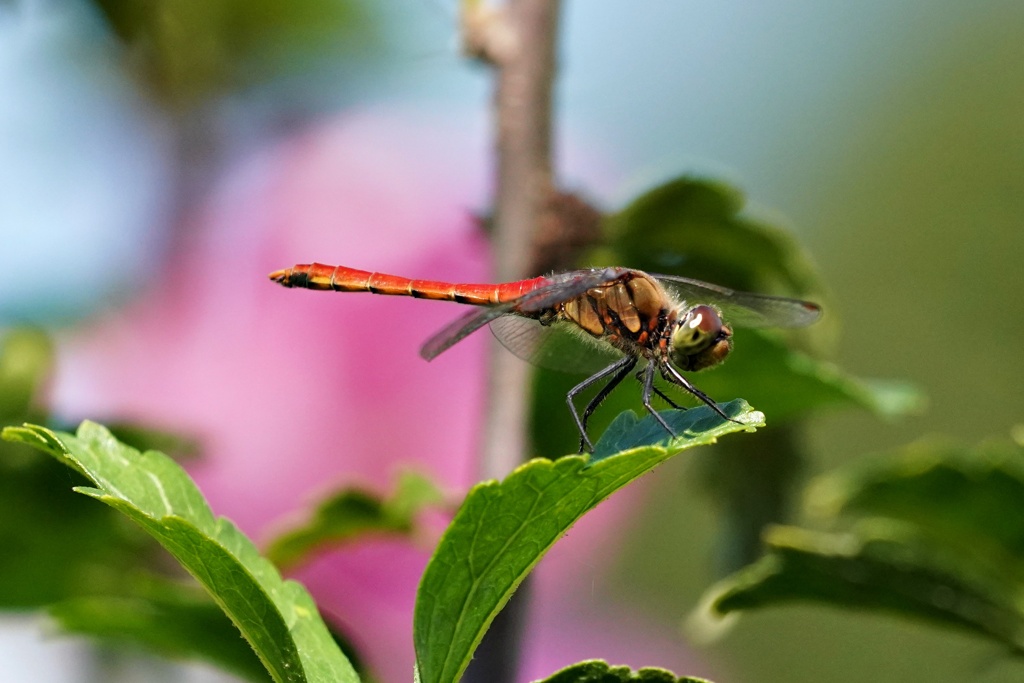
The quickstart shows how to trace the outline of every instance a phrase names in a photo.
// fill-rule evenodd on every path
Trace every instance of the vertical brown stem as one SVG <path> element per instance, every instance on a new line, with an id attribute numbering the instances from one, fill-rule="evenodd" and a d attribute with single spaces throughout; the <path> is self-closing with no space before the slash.
<path id="1" fill-rule="evenodd" d="M 465 44 L 479 57 L 491 62 L 496 68 L 495 119 L 497 168 L 493 243 L 496 256 L 496 277 L 503 282 L 532 275 L 533 242 L 554 187 L 551 153 L 551 115 L 559 0 L 508 0 L 501 11 L 492 11 L 477 0 L 465 0 Z M 527 451 L 526 424 L 530 371 L 527 365 L 491 341 L 488 404 L 480 472 L 484 479 L 501 478 L 524 460 Z M 464 678 L 465 682 L 510 683 L 516 679 L 530 585 L 525 581 L 493 623 L 477 650 Z"/>
<path id="2" fill-rule="evenodd" d="M 551 128 L 552 90 L 555 67 L 555 40 L 558 26 L 559 0 L 509 0 L 499 20 L 505 21 L 504 29 L 492 32 L 502 36 L 501 44 L 486 53 L 496 66 L 495 118 L 497 165 L 496 192 L 494 209 L 496 276 L 501 282 L 531 276 L 531 244 L 546 204 L 553 191 L 553 176 L 551 156 Z M 494 343 L 490 355 L 490 381 L 481 473 L 484 478 L 502 477 L 523 460 L 526 451 L 525 426 L 529 368 Z"/>

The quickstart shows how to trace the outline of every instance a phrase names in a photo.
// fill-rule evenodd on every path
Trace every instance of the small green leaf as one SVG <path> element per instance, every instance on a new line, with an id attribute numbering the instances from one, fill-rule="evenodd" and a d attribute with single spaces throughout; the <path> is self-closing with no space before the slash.
<path id="1" fill-rule="evenodd" d="M 739 423 L 723 420 L 706 407 L 680 412 L 664 412 L 679 436 L 670 439 L 651 417 L 638 421 L 632 416 L 622 416 L 596 446 L 597 454 L 591 459 L 581 456 L 568 456 L 555 461 L 536 459 L 516 469 L 503 482 L 485 482 L 473 488 L 445 533 L 420 582 L 414 617 L 414 640 L 421 683 L 452 683 L 458 680 L 495 615 L 548 549 L 585 513 L 607 497 L 673 455 L 696 446 L 712 443 L 722 435 L 763 426 L 764 416 L 740 400 L 722 406 Z"/>
<path id="2" fill-rule="evenodd" d="M 260 556 L 254 545 L 229 520 L 214 517 L 198 489 L 178 464 L 155 450 L 141 453 L 116 441 L 104 427 L 85 421 L 74 436 L 31 425 L 3 430 L 3 438 L 37 447 L 84 474 L 96 487 L 78 487 L 74 490 L 101 500 L 138 523 L 164 546 L 208 591 L 248 641 L 276 682 L 358 681 L 358 677 L 329 634 L 310 596 L 299 583 L 283 580 L 270 562 Z"/>
<path id="3" fill-rule="evenodd" d="M 578 663 L 570 666 L 536 683 L 711 683 L 705 679 L 689 677 L 678 677 L 671 672 L 663 669 L 650 667 L 643 668 L 633 671 L 627 666 L 612 666 L 601 660 L 592 660 Z"/>
<path id="4" fill-rule="evenodd" d="M 204 661 L 251 681 L 262 683 L 271 680 L 266 669 L 221 608 L 196 587 L 153 577 L 139 577 L 128 581 L 131 585 L 124 596 L 81 596 L 51 605 L 48 612 L 63 629 L 71 633 L 138 645 L 169 658 Z"/>
<path id="5" fill-rule="evenodd" d="M 351 541 L 368 533 L 409 533 L 413 528 L 415 516 L 426 506 L 442 504 L 444 498 L 439 489 L 427 478 L 410 472 L 402 473 L 394 493 L 387 498 L 359 489 L 348 489 L 337 493 L 321 502 L 310 520 L 280 535 L 271 542 L 266 552 L 267 556 L 280 567 L 291 566 L 304 560 L 309 554 L 327 546 L 332 546 Z"/>

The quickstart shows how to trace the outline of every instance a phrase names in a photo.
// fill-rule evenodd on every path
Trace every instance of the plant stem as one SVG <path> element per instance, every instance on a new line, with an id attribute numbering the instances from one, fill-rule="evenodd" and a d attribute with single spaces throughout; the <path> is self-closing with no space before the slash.
<path id="1" fill-rule="evenodd" d="M 531 246 L 543 213 L 554 191 L 551 151 L 551 106 L 559 0 L 509 0 L 502 13 L 493 15 L 485 35 L 473 40 L 484 45 L 482 55 L 496 65 L 495 115 L 497 170 L 494 210 L 494 230 L 495 276 L 500 282 L 531 276 Z M 523 461 L 525 452 L 525 422 L 530 372 L 527 366 L 494 343 L 491 350 L 490 380 L 481 472 L 484 478 L 502 477 Z M 493 44 L 487 45 L 488 34 Z"/>
<path id="2" fill-rule="evenodd" d="M 555 188 L 551 157 L 551 115 L 559 0 L 509 0 L 497 10 L 477 0 L 463 0 L 464 46 L 477 57 L 493 64 L 496 70 L 495 112 L 496 150 L 496 186 L 493 217 L 494 231 L 495 275 L 498 281 L 511 281 L 535 274 L 533 242 Z M 501 478 L 526 459 L 526 424 L 530 374 L 528 366 L 491 340 L 488 403 L 480 468 L 483 479 Z M 510 683 L 516 679 L 529 590 L 528 580 L 493 621 L 464 677 L 465 682 Z"/>

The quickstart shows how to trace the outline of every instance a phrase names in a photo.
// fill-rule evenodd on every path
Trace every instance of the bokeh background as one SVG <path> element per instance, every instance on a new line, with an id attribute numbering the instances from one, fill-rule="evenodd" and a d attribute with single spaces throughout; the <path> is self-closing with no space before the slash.
<path id="1" fill-rule="evenodd" d="M 421 340 L 457 313 L 451 305 L 357 297 L 349 301 L 275 288 L 264 279 L 269 270 L 315 259 L 427 277 L 486 279 L 491 258 L 474 218 L 486 208 L 490 181 L 490 73 L 458 57 L 457 7 L 441 0 L 228 2 L 203 10 L 168 1 L 133 10 L 113 2 L 38 0 L 0 5 L 0 325 L 41 324 L 57 337 L 58 362 L 47 399 L 62 419 L 136 420 L 197 436 L 206 457 L 191 468 L 214 507 L 259 540 L 330 486 L 352 483 L 389 488 L 399 465 L 416 467 L 456 492 L 472 482 L 483 391 L 483 339 L 426 366 L 415 353 Z M 831 290 L 829 314 L 841 320 L 835 361 L 857 375 L 910 379 L 931 396 L 927 414 L 887 425 L 856 411 L 818 418 L 807 431 L 812 472 L 936 432 L 972 442 L 1005 435 L 1022 420 L 1024 367 L 1024 5 L 1015 0 L 832 3 L 568 2 L 563 15 L 556 100 L 557 168 L 565 185 L 610 210 L 657 183 L 685 173 L 723 178 L 747 192 L 750 212 L 789 226 L 813 255 Z M 541 565 L 524 676 L 541 676 L 577 659 L 599 657 L 728 681 L 1019 681 L 1021 666 L 982 640 L 890 617 L 806 605 L 748 614 L 724 640 L 703 648 L 685 642 L 678 622 L 713 579 L 714 505 L 682 458 L 580 523 Z M 412 659 L 408 639 L 412 592 L 430 547 L 383 539 L 323 556 L 298 572 L 335 622 L 352 634 L 382 681 L 408 680 Z M 45 623 L 22 615 L 2 621 L 0 652 L 13 681 L 97 681 L 95 654 L 76 641 L 47 638 Z M 215 672 L 139 661 L 149 680 L 221 680 Z"/>

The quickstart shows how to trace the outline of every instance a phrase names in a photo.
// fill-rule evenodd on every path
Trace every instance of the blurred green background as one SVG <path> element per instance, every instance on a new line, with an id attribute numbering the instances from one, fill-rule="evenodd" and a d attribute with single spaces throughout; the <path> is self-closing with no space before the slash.
<path id="1" fill-rule="evenodd" d="M 804 434 L 811 473 L 936 432 L 970 442 L 1006 437 L 1022 418 L 1024 297 L 1024 5 L 1019 0 L 870 2 L 851 6 L 796 0 L 768 5 L 747 0 L 721 3 L 568 3 L 565 8 L 556 112 L 560 164 L 586 146 L 604 171 L 593 177 L 569 174 L 565 182 L 605 208 L 616 208 L 653 184 L 686 172 L 724 178 L 750 195 L 749 213 L 789 225 L 816 261 L 828 287 L 827 315 L 840 321 L 834 361 L 856 375 L 910 380 L 929 394 L 926 414 L 888 424 L 859 411 L 817 417 Z M 183 239 L 176 222 L 231 156 L 300 130 L 305 122 L 369 101 L 465 116 L 487 116 L 489 75 L 455 55 L 456 7 L 443 2 L 336 3 L 308 2 L 230 4 L 196 15 L 183 3 L 155 3 L 141 15 L 116 2 L 8 2 L 0 12 L 0 323 L 67 323 L 125 293 L 125 285 Z M 815 607 L 788 607 L 745 615 L 736 629 L 709 651 L 720 681 L 1019 681 L 1022 666 L 983 640 L 890 617 Z M 715 502 L 702 490 L 692 464 L 681 459 L 664 466 L 649 487 L 654 493 L 630 524 L 629 542 L 593 595 L 598 600 L 636 602 L 672 630 L 715 576 L 712 566 Z M 60 278 L 39 278 L 40 269 L 63 273 Z M 118 201 L 129 178 L 131 201 Z"/>

